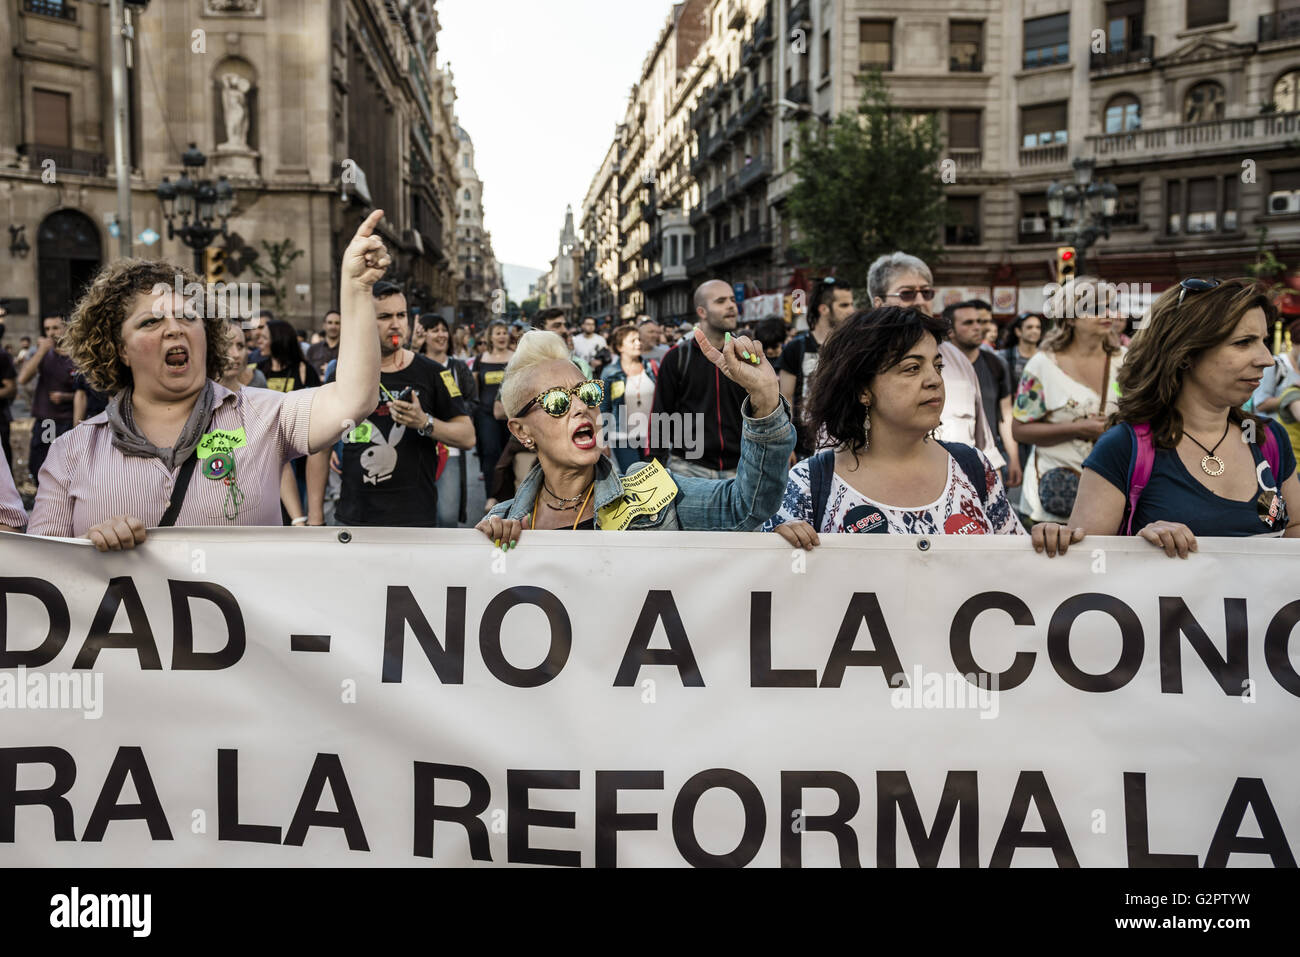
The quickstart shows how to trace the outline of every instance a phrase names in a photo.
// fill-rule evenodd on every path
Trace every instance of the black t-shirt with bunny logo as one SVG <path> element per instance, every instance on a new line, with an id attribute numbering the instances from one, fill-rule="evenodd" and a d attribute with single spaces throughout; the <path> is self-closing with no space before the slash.
<path id="1" fill-rule="evenodd" d="M 349 525 L 422 527 L 437 526 L 437 442 L 419 435 L 417 429 L 395 423 L 389 409 L 389 398 L 403 398 L 401 390 L 412 388 L 425 411 L 443 422 L 470 413 L 450 370 L 433 360 L 416 353 L 413 363 L 398 372 L 382 372 L 378 406 L 366 419 L 342 437 L 342 481 L 337 513 L 339 522 Z"/>

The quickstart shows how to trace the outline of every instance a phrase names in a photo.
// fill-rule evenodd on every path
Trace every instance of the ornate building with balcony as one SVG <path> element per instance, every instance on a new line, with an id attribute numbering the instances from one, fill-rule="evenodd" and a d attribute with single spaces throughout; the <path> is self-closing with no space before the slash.
<path id="1" fill-rule="evenodd" d="M 897 108 L 935 120 L 943 138 L 951 223 L 943 231 L 944 256 L 933 265 L 945 298 L 990 297 L 1001 315 L 1041 307 L 1056 244 L 1047 217 L 1046 191 L 1051 182 L 1071 180 L 1075 159 L 1093 160 L 1095 178 L 1113 182 L 1119 195 L 1110 235 L 1089 249 L 1088 266 L 1114 281 L 1150 282 L 1155 293 L 1186 274 L 1236 275 L 1254 260 L 1262 229 L 1276 257 L 1295 268 L 1300 256 L 1300 0 L 941 0 L 916 8 L 885 8 L 871 0 L 712 0 L 679 6 L 649 57 L 620 133 L 620 293 L 624 314 L 643 310 L 670 319 L 680 306 L 663 293 L 685 268 L 685 288 L 714 276 L 766 291 L 788 290 L 809 278 L 793 249 L 798 236 L 785 214 L 800 122 L 826 122 L 860 102 L 862 73 L 881 70 Z M 673 82 L 662 82 L 673 31 L 685 22 L 702 24 L 698 48 L 688 64 L 678 51 Z"/>
<path id="2" fill-rule="evenodd" d="M 169 239 L 155 190 L 164 175 L 177 180 L 184 146 L 193 141 L 210 158 L 204 176 L 226 175 L 236 190 L 226 247 L 227 280 L 254 281 L 247 264 L 255 252 L 266 259 L 259 242 L 291 240 L 304 252 L 284 278 L 287 295 L 277 311 L 300 326 L 314 326 L 338 300 L 338 269 L 343 247 L 371 207 L 387 212 L 380 230 L 394 257 L 393 275 L 411 288 L 413 304 L 428 309 L 453 307 L 458 143 L 452 111 L 451 77 L 436 67 L 438 22 L 433 0 L 396 4 L 378 0 L 221 0 L 153 4 L 131 15 L 135 36 L 127 76 L 132 237 L 163 238 L 134 243 L 133 254 L 189 265 L 194 256 L 178 239 Z M 10 101 L 0 113 L 0 213 L 11 228 L 10 252 L 0 256 L 0 298 L 7 300 L 10 333 L 32 332 L 40 314 L 66 313 L 97 268 L 118 255 L 108 5 L 86 0 L 6 0 L 0 7 L 0 76 Z M 179 37 L 185 37 L 185 55 L 171 56 Z"/>
<path id="3" fill-rule="evenodd" d="M 602 320 L 619 314 L 619 252 L 621 244 L 619 230 L 619 174 L 620 136 L 616 133 L 584 199 L 581 211 L 582 230 L 581 259 L 579 271 L 579 300 L 581 313 Z"/>
<path id="4" fill-rule="evenodd" d="M 1113 182 L 1119 193 L 1111 234 L 1089 249 L 1086 268 L 1116 282 L 1150 282 L 1155 293 L 1186 275 L 1240 275 L 1255 256 L 1262 228 L 1278 259 L 1293 266 L 1300 262 L 1300 3 L 1295 0 L 959 0 L 881 16 L 876 5 L 861 1 L 837 3 L 841 41 L 829 44 L 845 65 L 834 74 L 832 110 L 850 109 L 858 96 L 855 74 L 871 65 L 882 70 L 897 106 L 937 118 L 956 177 L 946 190 L 957 222 L 944 231 L 945 256 L 934 268 L 942 296 L 954 299 L 977 293 L 994 300 L 1001 313 L 1040 308 L 1055 246 L 1047 213 L 1046 192 L 1052 181 L 1071 181 L 1075 159 L 1093 160 L 1093 179 Z"/>
<path id="5" fill-rule="evenodd" d="M 483 198 L 483 184 L 476 172 L 473 141 L 464 129 L 456 126 L 460 146 L 457 165 L 460 181 L 457 203 L 456 237 L 458 282 L 456 322 L 482 329 L 496 307 L 503 311 L 506 305 L 503 294 L 497 295 L 502 288 L 500 269 L 493 251 L 491 233 L 484 227 Z"/>

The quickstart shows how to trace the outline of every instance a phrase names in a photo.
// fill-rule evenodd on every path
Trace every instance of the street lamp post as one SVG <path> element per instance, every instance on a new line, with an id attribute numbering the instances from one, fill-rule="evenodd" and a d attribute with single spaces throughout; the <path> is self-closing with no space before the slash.
<path id="1" fill-rule="evenodd" d="M 1100 237 L 1108 238 L 1117 203 L 1118 189 L 1108 181 L 1093 181 L 1094 159 L 1081 157 L 1073 161 L 1075 183 L 1064 184 L 1053 180 L 1047 190 L 1048 213 L 1052 221 L 1054 237 L 1075 247 L 1077 275 L 1084 275 L 1087 249 Z"/>
<path id="2" fill-rule="evenodd" d="M 168 238 L 179 237 L 185 245 L 193 250 L 195 271 L 201 276 L 205 273 L 203 253 L 218 235 L 227 236 L 227 221 L 232 209 L 234 193 L 232 185 L 223 173 L 214 184 L 210 179 L 199 178 L 208 158 L 192 142 L 181 158 L 183 169 L 179 179 L 173 184 L 165 175 L 156 190 L 167 225 Z M 219 228 L 212 224 L 215 217 L 221 219 Z M 174 223 L 179 216 L 180 226 Z"/>

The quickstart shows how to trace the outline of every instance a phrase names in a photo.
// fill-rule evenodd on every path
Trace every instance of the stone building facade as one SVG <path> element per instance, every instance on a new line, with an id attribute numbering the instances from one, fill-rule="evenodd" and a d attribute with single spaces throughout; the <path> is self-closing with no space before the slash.
<path id="1" fill-rule="evenodd" d="M 457 218 L 457 263 L 459 290 L 456 319 L 458 323 L 467 323 L 481 329 L 495 309 L 503 312 L 506 306 L 500 269 L 493 250 L 491 234 L 484 226 L 483 184 L 475 168 L 474 147 L 470 135 L 458 125 L 459 151 L 457 168 L 460 179 L 459 191 L 455 203 Z"/>
<path id="2" fill-rule="evenodd" d="M 936 118 L 954 176 L 945 189 L 957 222 L 945 228 L 936 279 L 945 298 L 991 297 L 1000 314 L 1042 307 L 1042 286 L 1051 279 L 1056 240 L 1047 221 L 1046 191 L 1051 182 L 1072 183 L 1077 159 L 1119 190 L 1112 232 L 1088 250 L 1088 268 L 1115 282 L 1150 283 L 1154 293 L 1185 275 L 1238 275 L 1254 258 L 1264 229 L 1268 248 L 1294 269 L 1300 255 L 1300 0 L 939 0 L 917 7 L 889 7 L 870 0 L 711 0 L 678 4 L 652 49 L 611 148 L 618 155 L 620 308 L 670 319 L 680 306 L 672 291 L 717 276 L 756 292 L 787 292 L 810 277 L 794 250 L 798 234 L 785 215 L 800 122 L 827 122 L 858 103 L 864 71 L 881 69 L 898 108 Z M 679 211 L 688 221 L 683 271 L 673 265 L 672 235 L 680 229 Z M 689 59 L 678 36 L 683 24 L 700 24 L 703 34 Z"/>
<path id="3" fill-rule="evenodd" d="M 415 0 L 400 7 L 378 0 L 177 0 L 155 3 L 132 17 L 135 37 L 127 83 L 132 115 L 130 144 L 132 232 L 161 235 L 152 245 L 136 240 L 132 254 L 192 265 L 193 252 L 168 234 L 155 190 L 164 176 L 174 183 L 182 171 L 180 156 L 192 142 L 208 157 L 203 177 L 227 176 L 234 187 L 234 206 L 225 240 L 228 281 L 255 281 L 248 260 L 268 263 L 262 242 L 292 241 L 303 253 L 284 275 L 279 313 L 302 326 L 314 325 L 338 301 L 338 268 L 343 247 L 372 206 L 386 210 L 381 232 L 394 255 L 394 277 L 408 284 L 417 305 L 454 309 L 457 291 L 454 280 L 458 140 L 448 93 L 449 79 L 436 67 L 438 22 L 433 0 Z M 88 277 L 120 252 L 112 235 L 116 212 L 108 6 L 80 0 L 16 0 L 0 8 L 0 79 L 11 105 L 0 113 L 0 213 L 10 227 L 10 249 L 0 253 L 0 297 L 9 302 L 11 334 L 35 328 L 40 312 L 67 312 Z"/>

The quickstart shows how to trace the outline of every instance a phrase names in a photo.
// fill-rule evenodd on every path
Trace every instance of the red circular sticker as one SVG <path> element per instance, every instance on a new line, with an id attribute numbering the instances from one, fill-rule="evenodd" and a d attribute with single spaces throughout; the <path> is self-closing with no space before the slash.
<path id="1" fill-rule="evenodd" d="M 985 534 L 984 529 L 977 520 L 963 514 L 958 513 L 950 516 L 944 523 L 945 534 L 958 535 Z"/>

